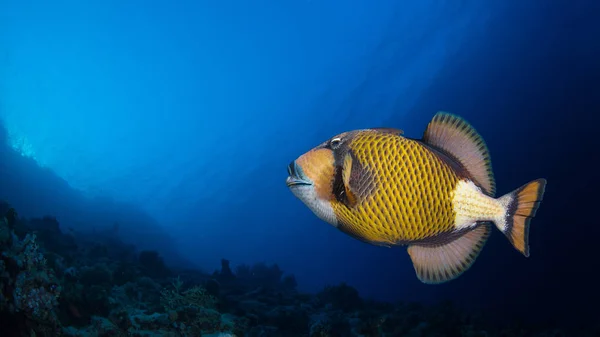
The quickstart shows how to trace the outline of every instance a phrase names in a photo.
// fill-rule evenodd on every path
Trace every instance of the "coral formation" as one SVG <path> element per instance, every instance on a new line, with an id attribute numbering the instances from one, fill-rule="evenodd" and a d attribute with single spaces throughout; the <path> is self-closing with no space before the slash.
<path id="1" fill-rule="evenodd" d="M 316 294 L 299 293 L 294 275 L 287 275 L 275 264 L 238 265 L 233 272 L 229 260 L 221 259 L 221 268 L 211 274 L 196 270 L 175 269 L 167 266 L 157 251 L 139 251 L 110 235 L 90 235 L 62 232 L 56 218 L 24 219 L 6 204 L 0 204 L 0 324 L 2 336 L 99 336 L 174 336 L 251 336 L 301 336 L 316 337 L 355 336 L 467 336 L 471 337 L 512 336 L 596 336 L 600 330 L 569 332 L 528 328 L 514 324 L 500 329 L 489 326 L 481 317 L 465 312 L 448 302 L 427 306 L 414 303 L 383 303 L 362 299 L 356 289 L 345 283 L 328 286 Z"/>
<path id="2" fill-rule="evenodd" d="M 0 241 L 2 248 L 0 259 L 0 280 L 2 284 L 2 292 L 0 296 L 0 310 L 19 316 L 20 313 L 21 319 L 12 323 L 19 324 L 26 320 L 30 322 L 30 325 L 44 331 L 54 331 L 59 325 L 55 310 L 61 290 L 60 283 L 56 278 L 52 269 L 47 266 L 46 259 L 40 251 L 36 239 L 36 235 L 32 233 L 28 234 L 21 240 L 12 233 L 11 227 L 14 223 L 15 212 L 11 209 L 7 212 L 7 217 L 0 218 Z"/>

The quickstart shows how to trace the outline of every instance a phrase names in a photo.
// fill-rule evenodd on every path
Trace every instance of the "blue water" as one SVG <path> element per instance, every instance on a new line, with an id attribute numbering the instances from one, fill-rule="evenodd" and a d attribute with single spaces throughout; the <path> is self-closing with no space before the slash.
<path id="1" fill-rule="evenodd" d="M 568 272 L 592 276 L 588 262 L 573 266 L 559 258 L 581 261 L 587 253 L 582 251 L 567 258 L 560 252 L 561 227 L 578 225 L 563 209 L 564 222 L 556 224 L 564 195 L 580 195 L 565 182 L 573 179 L 588 150 L 575 151 L 557 138 L 588 134 L 598 101 L 599 7 L 594 1 L 566 3 L 506 1 L 333 1 L 323 0 L 251 1 L 96 1 L 0 1 L 0 112 L 7 134 L 7 145 L 20 155 L 4 161 L 0 199 L 8 199 L 24 216 L 56 215 L 62 226 L 85 230 L 119 223 L 123 239 L 162 250 L 167 259 L 190 262 L 207 270 L 218 268 L 221 257 L 231 260 L 233 265 L 261 261 L 278 263 L 282 269 L 296 275 L 301 290 L 315 291 L 325 284 L 347 281 L 367 297 L 427 301 L 448 297 L 481 307 L 516 308 L 526 313 L 527 306 L 558 313 L 595 288 L 558 278 Z M 418 282 L 405 249 L 373 247 L 348 237 L 318 219 L 285 188 L 286 165 L 297 156 L 341 131 L 374 126 L 401 127 L 409 137 L 418 137 L 436 110 L 450 111 L 468 119 L 489 143 L 500 195 L 539 177 L 549 178 L 547 197 L 531 227 L 532 258 L 521 257 L 497 231 L 472 269 L 455 281 L 434 288 Z M 579 295 L 560 295 L 564 283 Z"/>

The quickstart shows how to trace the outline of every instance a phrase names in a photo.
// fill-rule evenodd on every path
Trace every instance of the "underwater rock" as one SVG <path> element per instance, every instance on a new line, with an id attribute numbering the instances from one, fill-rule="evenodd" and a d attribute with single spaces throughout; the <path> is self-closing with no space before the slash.
<path id="1" fill-rule="evenodd" d="M 335 286 L 326 286 L 317 296 L 322 303 L 331 304 L 334 309 L 338 309 L 347 312 L 358 310 L 363 306 L 363 302 L 356 289 L 344 283 L 340 284 Z"/>
<path id="2" fill-rule="evenodd" d="M 129 263 L 123 262 L 119 262 L 113 273 L 113 283 L 117 285 L 122 285 L 129 282 L 135 281 L 138 277 L 140 273 L 138 271 L 135 265 Z"/>
<path id="3" fill-rule="evenodd" d="M 231 270 L 230 265 L 230 261 L 226 259 L 222 259 L 221 262 L 221 270 L 217 273 L 216 278 L 222 282 L 227 282 L 232 280 L 236 277 L 235 276 Z"/>
<path id="4" fill-rule="evenodd" d="M 84 266 L 80 269 L 79 274 L 80 275 L 79 280 L 84 286 L 98 285 L 102 285 L 109 286 L 112 284 L 112 274 L 110 270 L 107 265 L 103 264 L 97 264 L 91 267 Z"/>
<path id="5" fill-rule="evenodd" d="M 35 232 L 38 237 L 41 244 L 45 250 L 58 254 L 66 254 L 70 252 L 73 252 L 78 248 L 72 236 L 64 235 L 60 228 L 59 222 L 55 217 L 49 216 L 45 216 L 43 217 L 30 219 L 26 224 L 26 230 Z"/>
<path id="6" fill-rule="evenodd" d="M 262 302 L 255 300 L 245 300 L 240 302 L 239 302 L 237 306 L 240 310 L 246 313 L 257 315 L 261 315 L 266 312 L 269 308 L 270 307 L 266 304 Z"/>
<path id="7" fill-rule="evenodd" d="M 277 327 L 273 326 L 262 325 L 260 326 L 251 327 L 247 333 L 247 336 L 252 337 L 260 337 L 277 336 L 281 336 L 283 335 L 279 333 L 278 334 L 279 330 Z"/>
<path id="8" fill-rule="evenodd" d="M 73 327 L 65 327 L 62 331 L 65 336 L 69 337 L 73 337 L 106 336 L 120 336 L 121 334 L 117 326 L 114 325 L 111 321 L 106 318 L 97 316 L 92 316 L 90 325 L 84 328 L 80 329 Z"/>
<path id="9" fill-rule="evenodd" d="M 10 241 L 12 237 L 12 232 L 6 218 L 2 218 L 1 220 L 0 218 L 0 246 L 5 246 L 10 244 Z"/>
<path id="10" fill-rule="evenodd" d="M 350 325 L 345 318 L 340 312 L 330 313 L 325 313 L 321 312 L 310 317 L 309 332 L 310 337 L 342 336 L 350 336 L 351 332 Z"/>
<path id="11" fill-rule="evenodd" d="M 58 300 L 61 290 L 60 282 L 56 278 L 53 271 L 47 267 L 45 257 L 39 250 L 35 234 L 28 234 L 21 242 L 15 237 L 11 242 L 10 247 L 2 246 L 2 255 L 0 256 L 2 281 L 2 310 L 7 309 L 11 312 L 24 314 L 30 320 L 41 323 L 55 326 L 58 322 L 54 309 L 58 304 Z"/>
<path id="12" fill-rule="evenodd" d="M 163 327 L 168 327 L 171 323 L 169 316 L 165 313 L 158 313 L 146 314 L 139 310 L 137 313 L 131 315 L 131 321 L 135 329 L 140 330 L 157 330 Z"/>
<path id="13" fill-rule="evenodd" d="M 143 272 L 146 276 L 154 278 L 166 278 L 171 276 L 171 272 L 165 264 L 163 259 L 159 255 L 157 251 L 150 251 L 146 250 L 139 253 L 139 262 Z"/>
<path id="14" fill-rule="evenodd" d="M 297 286 L 297 282 L 294 276 L 295 275 L 286 275 L 282 280 L 282 285 L 285 290 L 289 290 L 291 291 L 295 290 Z"/>
<path id="15" fill-rule="evenodd" d="M 14 208 L 9 208 L 5 215 L 6 221 L 7 225 L 8 223 L 9 228 L 13 228 L 18 219 L 18 215 Z"/>
<path id="16" fill-rule="evenodd" d="M 207 292 L 211 295 L 215 297 L 219 297 L 220 293 L 220 285 L 218 281 L 214 279 L 209 279 L 203 285 Z"/>
<path id="17" fill-rule="evenodd" d="M 281 327 L 282 331 L 287 331 L 300 333 L 300 332 L 304 331 L 309 324 L 309 316 L 307 312 L 300 307 L 296 306 L 277 306 L 265 314 L 266 324 Z"/>

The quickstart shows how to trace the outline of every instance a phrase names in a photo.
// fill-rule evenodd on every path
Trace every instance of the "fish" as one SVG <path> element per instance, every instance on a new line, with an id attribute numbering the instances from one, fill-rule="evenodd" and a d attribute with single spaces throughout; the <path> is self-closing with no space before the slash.
<path id="1" fill-rule="evenodd" d="M 429 121 L 421 138 L 408 138 L 401 129 L 382 127 L 352 130 L 336 135 L 293 160 L 287 167 L 286 185 L 293 194 L 320 219 L 355 239 L 374 245 L 385 247 L 405 246 L 418 279 L 425 284 L 440 284 L 456 279 L 472 266 L 486 243 L 494 226 L 501 231 L 516 250 L 526 257 L 530 256 L 529 237 L 530 221 L 534 218 L 544 196 L 547 180 L 543 178 L 533 180 L 506 194 L 496 198 L 496 186 L 489 150 L 483 138 L 472 125 L 460 116 L 440 110 Z"/>

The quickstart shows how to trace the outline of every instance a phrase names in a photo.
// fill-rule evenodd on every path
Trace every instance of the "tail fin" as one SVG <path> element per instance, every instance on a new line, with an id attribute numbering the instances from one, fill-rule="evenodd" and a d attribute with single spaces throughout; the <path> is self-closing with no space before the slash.
<path id="1" fill-rule="evenodd" d="M 525 256 L 529 257 L 529 227 L 531 219 L 535 216 L 537 210 L 541 202 L 545 191 L 546 179 L 538 179 L 528 183 L 512 192 L 505 195 L 498 200 L 505 201 L 507 209 L 503 231 L 513 246 Z"/>

